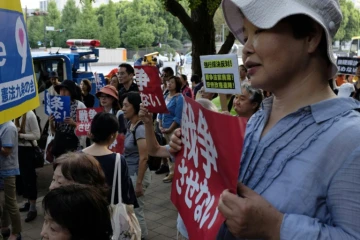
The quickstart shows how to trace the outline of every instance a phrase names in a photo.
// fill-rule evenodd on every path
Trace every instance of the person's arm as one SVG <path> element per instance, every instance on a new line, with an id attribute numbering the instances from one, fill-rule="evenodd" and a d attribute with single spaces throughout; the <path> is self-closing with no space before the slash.
<path id="1" fill-rule="evenodd" d="M 55 119 L 53 115 L 50 115 L 49 118 L 49 123 L 50 129 L 52 134 L 55 134 L 56 130 Z"/>
<path id="2" fill-rule="evenodd" d="M 227 95 L 225 94 L 219 94 L 220 101 L 221 111 L 228 111 Z"/>
<path id="3" fill-rule="evenodd" d="M 122 201 L 124 204 L 133 205 L 134 205 L 135 208 L 139 206 L 136 197 L 134 187 L 132 183 L 131 179 L 128 172 L 128 166 L 126 162 L 125 158 L 122 154 L 121 157 L 121 181 Z"/>
<path id="4" fill-rule="evenodd" d="M 281 228 L 281 239 L 291 239 L 295 240 L 306 239 L 318 239 L 322 240 L 329 239 L 334 239 L 351 240 L 360 239 L 360 210 L 360 192 L 359 188 L 360 184 L 360 147 L 358 147 L 348 158 L 341 168 L 334 177 L 332 181 L 329 185 L 326 202 L 330 214 L 331 224 L 327 224 L 309 216 L 285 213 Z"/>
<path id="5" fill-rule="evenodd" d="M 183 107 L 183 103 L 184 99 L 182 95 L 179 95 L 176 100 L 175 117 L 173 118 L 173 122 L 169 128 L 167 129 L 166 133 L 170 133 L 174 131 L 176 129 L 181 125 L 182 113 Z"/>
<path id="6" fill-rule="evenodd" d="M 136 183 L 135 190 L 136 196 L 139 197 L 143 195 L 144 194 L 142 184 L 147 167 L 148 155 L 147 146 L 147 142 L 145 138 L 143 138 L 144 136 L 145 131 L 144 126 L 140 125 L 136 130 L 135 136 L 137 136 L 141 135 L 140 137 L 136 137 L 137 147 L 138 145 L 139 157 L 139 166 Z"/>
<path id="7" fill-rule="evenodd" d="M 33 140 L 39 140 L 40 138 L 40 131 L 38 123 L 36 117 L 36 116 L 32 111 L 26 114 L 27 120 L 26 118 L 26 123 L 29 124 L 30 130 L 30 132 L 25 133 L 21 133 L 19 134 L 19 138 L 32 141 Z"/>

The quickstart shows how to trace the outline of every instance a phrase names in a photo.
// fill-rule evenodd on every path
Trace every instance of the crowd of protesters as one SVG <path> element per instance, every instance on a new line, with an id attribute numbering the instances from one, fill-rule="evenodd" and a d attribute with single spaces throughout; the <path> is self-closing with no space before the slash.
<path id="1" fill-rule="evenodd" d="M 218 205 L 219 211 L 226 220 L 219 231 L 217 239 L 360 239 L 360 195 L 358 190 L 360 181 L 359 142 L 360 129 L 358 125 L 360 103 L 360 62 L 355 77 L 338 74 L 331 50 L 332 39 L 340 25 L 342 17 L 337 1 L 326 0 L 328 12 L 321 5 L 306 3 L 295 13 L 283 6 L 274 7 L 271 2 L 253 1 L 253 9 L 240 1 L 223 0 L 223 9 L 229 28 L 244 45 L 243 54 L 244 65 L 239 66 L 241 93 L 223 95 L 206 91 L 204 83 L 196 74 L 190 78 L 169 67 L 162 68 L 159 74 L 162 81 L 162 90 L 168 113 L 164 114 L 150 113 L 142 103 L 133 67 L 125 63 L 119 65 L 117 72 L 112 75 L 108 84 L 97 92 L 94 97 L 91 93 L 91 82 L 84 78 L 78 86 L 71 80 L 58 81 L 57 73 L 51 73 L 49 93 L 62 96 L 69 96 L 71 100 L 70 116 L 61 123 L 55 122 L 53 116 L 49 117 L 49 129 L 55 136 L 50 154 L 54 157 L 54 173 L 49 193 L 43 199 L 45 218 L 41 235 L 45 239 L 111 239 L 113 234 L 110 205 L 121 202 L 127 205 L 132 205 L 141 230 L 141 239 L 146 239 L 148 232 L 144 210 L 146 206 L 145 194 L 151 183 L 152 173 L 149 168 L 149 156 L 163 158 L 154 174 L 166 174 L 163 183 L 169 183 L 173 181 L 175 155 L 182 149 L 181 128 L 183 105 L 186 98 L 192 98 L 206 109 L 244 119 L 248 122 L 244 142 L 238 179 L 237 193 L 223 192 Z M 41 132 L 36 115 L 32 110 L 14 120 L 0 125 L 1 148 L 0 159 L 0 188 L 4 190 L 0 200 L 2 206 L 1 219 L 1 234 L 12 240 L 21 238 L 21 225 L 19 212 L 28 212 L 25 222 L 32 222 L 37 216 L 36 200 L 37 196 L 36 174 L 33 156 Z M 94 107 L 95 96 L 103 109 L 93 119 L 86 143 L 75 134 L 77 109 Z M 117 139 L 119 133 L 124 135 L 124 154 L 120 155 L 109 150 L 109 146 Z M 189 239 L 188 232 L 179 214 L 177 221 L 178 239 Z M 26 201 L 21 208 L 17 208 L 16 193 L 23 195 Z M 117 161 L 121 167 L 121 178 L 115 174 Z M 280 10 L 275 14 L 264 14 L 266 10 L 276 8 Z M 164 141 L 159 143 L 156 134 L 160 134 Z M 221 99 L 226 99 L 226 106 L 224 110 Z M 181 64 L 176 67 L 183 73 Z"/>

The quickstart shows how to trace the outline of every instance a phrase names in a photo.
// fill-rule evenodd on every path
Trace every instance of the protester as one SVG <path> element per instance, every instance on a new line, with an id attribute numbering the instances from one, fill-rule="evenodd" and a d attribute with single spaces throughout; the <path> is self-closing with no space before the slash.
<path id="1" fill-rule="evenodd" d="M 336 84 L 339 88 L 342 84 L 347 83 L 347 81 L 344 74 L 338 74 L 336 78 Z"/>
<path id="2" fill-rule="evenodd" d="M 0 162 L 0 175 L 3 180 L 4 190 L 4 197 L 5 195 L 4 204 L 1 208 L 3 209 L 1 220 L 1 232 L 3 236 L 9 236 L 8 240 L 21 240 L 21 223 L 19 211 L 17 204 L 16 193 L 16 176 L 20 174 L 18 162 L 18 134 L 17 129 L 15 125 L 11 120 L 0 125 L 0 137 L 1 141 Z M 11 223 L 12 228 L 11 235 L 9 227 Z"/>
<path id="3" fill-rule="evenodd" d="M 354 191 L 360 185 L 359 142 L 360 129 L 359 125 L 360 115 L 357 110 L 360 104 L 350 98 L 337 98 L 327 82 L 336 74 L 337 69 L 332 53 L 332 40 L 341 24 L 341 10 L 338 1 L 326 0 L 320 2 L 290 1 L 283 5 L 270 1 L 239 1 L 223 0 L 224 15 L 230 29 L 244 46 L 243 51 L 243 61 L 248 70 L 252 86 L 272 92 L 273 96 L 265 99 L 260 110 L 253 115 L 246 131 L 237 188 L 237 195 L 226 190 L 221 194 L 218 209 L 226 221 L 219 232 L 217 239 L 355 239 L 360 239 L 360 216 L 354 213 L 360 211 L 360 191 Z M 170 143 L 174 151 L 181 148 L 180 131 L 178 129 Z"/>
<path id="4" fill-rule="evenodd" d="M 52 154 L 56 157 L 58 157 L 64 153 L 71 151 L 75 151 L 81 148 L 79 138 L 75 135 L 76 121 L 76 109 L 87 108 L 81 101 L 76 100 L 77 93 L 76 90 L 76 85 L 73 81 L 69 80 L 65 80 L 60 84 L 55 87 L 56 92 L 60 94 L 60 96 L 69 96 L 71 101 L 70 110 L 70 116 L 65 119 L 64 122 L 57 122 L 55 123 L 53 114 L 49 116 L 49 123 L 52 133 L 55 134 L 53 146 L 52 150 Z"/>
<path id="5" fill-rule="evenodd" d="M 139 91 L 137 84 L 134 81 L 135 72 L 133 67 L 129 64 L 125 63 L 119 65 L 117 75 L 119 79 L 119 83 L 123 85 L 121 89 L 119 90 L 118 95 L 118 99 L 121 99 L 122 95 L 123 95 L 126 93 L 134 91 L 137 92 Z"/>
<path id="6" fill-rule="evenodd" d="M 35 219 L 37 215 L 36 202 L 38 190 L 37 189 L 37 177 L 35 167 L 35 146 L 37 146 L 37 142 L 40 138 L 40 130 L 38 122 L 35 114 L 33 111 L 29 111 L 20 117 L 15 120 L 15 124 L 17 128 L 18 132 L 18 155 L 20 174 L 16 178 L 16 183 L 18 192 L 21 192 L 23 196 L 28 201 L 19 209 L 21 213 L 22 212 L 28 212 L 24 222 L 29 222 Z"/>
<path id="7" fill-rule="evenodd" d="M 87 148 L 83 149 L 82 152 L 92 156 L 100 163 L 101 167 L 104 172 L 106 178 L 106 182 L 108 186 L 112 189 L 113 179 L 117 153 L 113 153 L 113 152 L 109 150 L 109 146 L 114 142 L 117 137 L 117 131 L 119 124 L 116 118 L 113 114 L 103 112 L 96 114 L 91 124 L 90 136 L 93 142 L 93 144 Z M 122 197 L 123 203 L 130 205 L 134 205 L 136 209 L 138 206 L 134 190 L 133 185 L 129 176 L 129 169 L 124 156 L 121 156 L 121 177 Z M 115 204 L 118 203 L 117 194 L 117 190 L 116 189 L 115 200 Z M 110 203 L 110 194 L 108 197 Z"/>
<path id="8" fill-rule="evenodd" d="M 140 107 L 139 116 L 145 127 L 145 132 L 146 140 L 148 144 L 148 149 L 149 155 L 156 157 L 160 157 L 169 158 L 173 157 L 170 151 L 169 145 L 164 146 L 160 146 L 160 145 L 157 141 L 154 131 L 153 125 L 151 119 L 152 121 L 152 114 L 148 112 L 147 108 L 142 105 Z M 178 234 L 181 233 L 181 238 L 177 239 L 189 239 L 188 234 L 186 228 L 180 215 L 178 213 L 177 224 Z M 212 102 L 207 99 L 200 99 L 196 101 L 207 109 L 212 111 L 217 112 L 217 108 Z"/>
<path id="9" fill-rule="evenodd" d="M 353 96 L 355 92 L 355 88 L 353 84 L 349 83 L 345 83 L 341 85 L 338 90 L 338 97 L 353 97 Z"/>
<path id="10" fill-rule="evenodd" d="M 167 81 L 168 81 L 170 77 L 174 76 L 174 72 L 172 68 L 170 67 L 166 67 L 162 69 L 161 77 L 163 86 L 162 89 L 164 94 L 168 93 L 167 92 Z"/>
<path id="11" fill-rule="evenodd" d="M 123 103 L 123 109 L 125 118 L 129 120 L 127 127 L 127 131 L 124 144 L 125 148 L 124 156 L 129 168 L 129 174 L 132 181 L 139 206 L 135 211 L 136 216 L 140 223 L 142 239 L 148 235 L 148 231 L 145 219 L 144 212 L 145 197 L 144 195 L 146 190 L 149 186 L 151 181 L 151 173 L 147 165 L 148 156 L 147 143 L 145 137 L 145 131 L 143 123 L 139 119 L 138 113 L 139 113 L 141 101 L 141 97 L 139 93 L 135 92 L 130 92 L 125 95 Z"/>
<path id="12" fill-rule="evenodd" d="M 192 99 L 194 98 L 192 89 L 189 86 L 189 84 L 187 80 L 187 76 L 183 74 L 182 74 L 179 76 L 182 83 L 181 92 L 185 98 L 185 96 L 192 98 Z"/>
<path id="13" fill-rule="evenodd" d="M 43 227 L 41 233 L 42 239 L 53 240 L 108 240 L 112 239 L 113 230 L 112 232 L 110 209 L 109 210 L 108 203 L 97 188 L 89 186 L 76 184 L 63 186 L 50 191 L 44 198 L 42 204 L 45 213 Z"/>
<path id="14" fill-rule="evenodd" d="M 249 119 L 255 112 L 259 110 L 261 104 L 264 98 L 264 97 L 261 90 L 260 89 L 256 89 L 251 86 L 249 82 L 243 82 L 241 85 L 242 94 L 236 94 L 233 103 L 234 109 L 237 114 L 237 116 L 242 117 Z"/>
<path id="15" fill-rule="evenodd" d="M 192 74 L 191 80 L 193 92 L 195 97 L 197 97 L 197 93 L 203 86 L 203 82 L 202 82 L 200 77 L 198 75 L 194 74 L 193 76 Z"/>
<path id="16" fill-rule="evenodd" d="M 104 112 L 113 114 L 117 116 L 118 116 L 120 110 L 120 106 L 119 102 L 118 95 L 117 91 L 115 87 L 110 85 L 105 85 L 101 90 L 96 93 L 97 98 L 100 100 L 100 105 L 104 108 Z"/>
<path id="17" fill-rule="evenodd" d="M 95 99 L 94 95 L 90 94 L 91 90 L 92 89 L 90 80 L 86 79 L 83 79 L 80 84 L 82 98 L 83 102 L 87 108 L 91 108 L 94 107 Z"/>
<path id="18" fill-rule="evenodd" d="M 247 77 L 247 70 L 245 66 L 244 65 L 240 65 L 239 67 L 239 71 L 241 83 L 246 82 L 248 82 L 249 81 Z"/>
<path id="19" fill-rule="evenodd" d="M 215 93 L 210 93 L 205 91 L 205 87 L 203 87 L 199 90 L 201 91 L 198 91 L 198 97 L 197 95 L 196 100 L 203 99 L 201 98 L 206 99 L 207 99 L 211 101 L 219 95 Z"/>
<path id="20" fill-rule="evenodd" d="M 51 86 L 47 89 L 48 93 L 49 94 L 53 96 L 57 96 L 60 95 L 56 92 L 55 87 L 60 84 L 59 80 L 58 73 L 54 71 L 52 71 L 51 73 L 50 71 L 49 77 L 51 84 Z"/>
<path id="21" fill-rule="evenodd" d="M 158 114 L 159 123 L 159 127 L 163 135 L 166 140 L 166 143 L 169 143 L 171 136 L 176 128 L 178 128 L 181 124 L 182 113 L 183 103 L 184 99 L 181 93 L 180 94 L 182 84 L 179 77 L 171 76 L 167 82 L 167 88 L 169 92 L 164 96 L 167 107 L 169 113 L 165 114 Z M 174 167 L 170 160 L 168 160 L 169 171 L 169 175 L 163 179 L 163 182 L 167 183 L 171 182 L 174 174 Z"/>
<path id="22" fill-rule="evenodd" d="M 110 85 L 115 87 L 117 90 L 118 91 L 120 90 L 122 86 L 119 82 L 119 80 L 116 74 L 112 76 L 110 81 Z"/>

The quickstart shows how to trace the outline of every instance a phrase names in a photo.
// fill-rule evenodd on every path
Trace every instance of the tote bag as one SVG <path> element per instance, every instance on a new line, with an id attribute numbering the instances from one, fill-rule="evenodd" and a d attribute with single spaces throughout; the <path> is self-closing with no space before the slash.
<path id="1" fill-rule="evenodd" d="M 140 225 L 135 215 L 133 205 L 127 205 L 122 203 L 121 178 L 121 165 L 120 154 L 117 152 L 114 172 L 112 189 L 111 202 L 112 215 L 111 220 L 113 231 L 113 235 L 112 240 L 141 240 L 141 230 Z M 118 194 L 118 202 L 116 205 L 114 204 L 116 183 L 117 178 Z"/>

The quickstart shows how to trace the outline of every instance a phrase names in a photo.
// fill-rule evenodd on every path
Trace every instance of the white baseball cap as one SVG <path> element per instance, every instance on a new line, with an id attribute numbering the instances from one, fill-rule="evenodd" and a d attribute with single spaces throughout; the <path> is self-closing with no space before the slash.
<path id="1" fill-rule="evenodd" d="M 244 44 L 243 29 L 244 17 L 257 27 L 263 29 L 268 29 L 273 27 L 281 20 L 287 17 L 300 14 L 307 15 L 323 27 L 326 34 L 328 49 L 328 56 L 332 64 L 328 77 L 330 80 L 338 71 L 332 49 L 332 40 L 339 28 L 342 20 L 342 14 L 338 0 L 223 0 L 222 7 L 225 19 L 231 31 L 240 42 Z"/>

